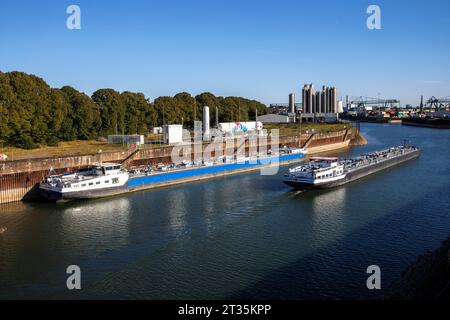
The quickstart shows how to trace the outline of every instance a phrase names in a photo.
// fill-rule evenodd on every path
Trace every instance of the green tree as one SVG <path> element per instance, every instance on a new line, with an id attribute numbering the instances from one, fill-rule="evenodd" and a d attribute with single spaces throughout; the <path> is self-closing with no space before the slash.
<path id="1" fill-rule="evenodd" d="M 112 89 L 99 89 L 93 93 L 92 98 L 94 102 L 98 105 L 100 112 L 101 124 L 100 131 L 102 135 L 115 134 L 122 134 L 125 130 L 125 108 L 123 103 L 121 99 L 120 93 Z"/>
<path id="2" fill-rule="evenodd" d="M 266 106 L 260 102 L 239 97 L 218 97 L 209 92 L 201 93 L 194 98 L 187 92 L 178 93 L 174 97 L 164 96 L 156 98 L 152 104 L 142 93 L 126 92 L 120 93 L 112 89 L 99 89 L 90 97 L 69 86 L 58 89 L 52 88 L 41 78 L 21 72 L 14 72 L 4 73 L 0 72 L 0 142 L 25 148 L 33 148 L 41 144 L 47 144 L 56 145 L 60 140 L 67 141 L 78 139 L 90 139 L 98 136 L 116 133 L 135 134 L 133 133 L 145 134 L 154 126 L 163 124 L 163 119 L 165 124 L 183 124 L 187 127 L 192 127 L 194 119 L 202 120 L 202 107 L 209 106 L 213 116 L 217 106 L 220 121 L 254 120 L 256 109 L 260 115 L 267 112 Z"/>
<path id="3" fill-rule="evenodd" d="M 60 89 L 65 95 L 71 107 L 71 111 L 69 117 L 72 122 L 72 129 L 78 139 L 85 140 L 95 138 L 98 134 L 101 127 L 100 113 L 98 105 L 93 102 L 90 97 L 68 86 L 66 86 Z"/>
<path id="4" fill-rule="evenodd" d="M 125 133 L 130 134 L 144 134 L 148 133 L 150 128 L 156 125 L 156 119 L 157 115 L 153 107 L 145 97 L 142 93 L 127 92 L 122 92 L 121 97 L 125 110 Z"/>
<path id="5" fill-rule="evenodd" d="M 202 109 L 198 105 L 196 99 L 192 97 L 188 92 L 182 92 L 175 95 L 174 98 L 179 106 L 179 111 L 183 118 L 183 124 L 193 128 L 194 122 L 194 113 L 197 121 L 199 119 L 199 115 Z"/>

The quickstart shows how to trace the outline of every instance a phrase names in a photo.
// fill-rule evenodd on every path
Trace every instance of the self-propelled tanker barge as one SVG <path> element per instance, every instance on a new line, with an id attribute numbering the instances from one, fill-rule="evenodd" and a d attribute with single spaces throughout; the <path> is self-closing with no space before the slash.
<path id="1" fill-rule="evenodd" d="M 89 169 L 67 174 L 48 176 L 39 186 L 41 194 L 45 199 L 55 201 L 62 200 L 98 198 L 142 190 L 201 180 L 238 173 L 247 172 L 261 168 L 287 164 L 301 160 L 308 151 L 300 148 L 294 149 L 284 149 L 279 153 L 251 158 L 229 159 L 225 157 L 221 157 L 210 162 L 192 163 L 184 162 L 178 165 L 160 165 L 155 168 L 141 168 L 133 170 L 125 170 L 117 163 L 106 163 L 95 165 Z"/>
<path id="2" fill-rule="evenodd" d="M 299 166 L 289 170 L 289 173 L 284 175 L 283 182 L 299 190 L 310 189 L 330 188 L 342 185 L 409 160 L 416 159 L 419 155 L 419 148 L 411 146 L 399 146 L 376 152 L 365 154 L 355 158 L 349 159 L 344 159 L 324 157 L 313 157 L 308 164 Z"/>

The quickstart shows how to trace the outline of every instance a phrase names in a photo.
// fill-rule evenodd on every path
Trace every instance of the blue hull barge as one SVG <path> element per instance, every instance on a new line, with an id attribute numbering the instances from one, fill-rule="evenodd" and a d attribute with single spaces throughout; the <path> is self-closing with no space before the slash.
<path id="1" fill-rule="evenodd" d="M 125 170 L 118 164 L 111 163 L 107 164 L 99 164 L 88 170 L 68 174 L 51 176 L 41 183 L 39 187 L 42 195 L 45 199 L 53 201 L 77 199 L 86 199 L 99 198 L 136 191 L 161 187 L 224 176 L 234 174 L 247 172 L 273 166 L 284 165 L 300 161 L 306 154 L 305 149 L 285 149 L 279 154 L 251 159 L 247 158 L 231 161 L 223 158 L 214 162 L 206 162 L 196 165 L 192 163 L 185 163 L 179 166 L 170 165 L 171 169 L 161 164 L 156 171 L 150 171 L 146 169 Z"/>

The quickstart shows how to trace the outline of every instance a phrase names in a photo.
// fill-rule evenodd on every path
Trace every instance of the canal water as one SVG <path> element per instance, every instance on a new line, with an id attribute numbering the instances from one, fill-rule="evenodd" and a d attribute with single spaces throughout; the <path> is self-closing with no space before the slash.
<path id="1" fill-rule="evenodd" d="M 18 203 L 0 206 L 0 228 L 7 228 L 0 236 L 0 298 L 72 298 L 177 299 L 264 298 L 285 299 L 378 299 L 384 291 L 420 254 L 437 247 L 450 233 L 450 131 L 394 125 L 362 124 L 361 131 L 370 144 L 337 154 L 354 155 L 403 143 L 403 138 L 421 148 L 421 158 L 333 190 L 299 192 L 293 191 L 281 182 L 284 166 L 276 176 L 261 176 L 257 172 L 99 200 L 71 202 L 59 204 L 39 203 Z M 77 264 L 81 269 L 81 290 L 69 291 L 66 287 L 66 267 Z M 381 269 L 381 290 L 369 291 L 366 286 L 366 268 L 377 264 Z"/>

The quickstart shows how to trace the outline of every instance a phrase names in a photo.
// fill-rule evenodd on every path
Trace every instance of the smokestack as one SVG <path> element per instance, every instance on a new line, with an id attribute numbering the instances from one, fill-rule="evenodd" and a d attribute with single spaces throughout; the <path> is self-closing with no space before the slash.
<path id="1" fill-rule="evenodd" d="M 217 129 L 219 126 L 219 118 L 218 107 L 216 107 L 215 110 L 216 111 L 215 114 L 215 125 Z"/>
<path id="2" fill-rule="evenodd" d="M 210 125 L 209 112 L 209 108 L 208 106 L 204 106 L 203 111 L 203 134 L 204 140 L 208 140 L 209 139 L 210 131 Z"/>

